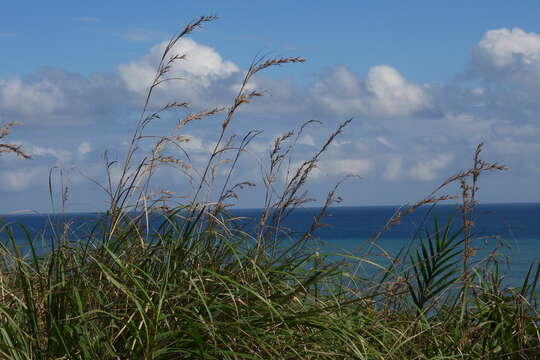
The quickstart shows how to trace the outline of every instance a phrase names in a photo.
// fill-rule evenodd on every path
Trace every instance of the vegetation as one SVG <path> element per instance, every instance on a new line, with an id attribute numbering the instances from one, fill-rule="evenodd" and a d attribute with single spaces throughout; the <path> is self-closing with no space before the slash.
<path id="1" fill-rule="evenodd" d="M 184 58 L 171 52 L 178 40 L 214 17 L 201 17 L 172 39 L 163 54 L 117 182 L 111 174 L 112 162 L 108 163 L 109 181 L 103 188 L 111 199 L 108 212 L 96 223 L 95 232 L 79 242 L 70 242 L 66 231 L 58 231 L 53 248 L 41 255 L 31 235 L 27 233 L 28 257 L 18 249 L 11 224 L 3 224 L 0 254 L 0 357 L 8 359 L 522 359 L 540 359 L 540 335 L 536 285 L 540 274 L 540 266 L 532 266 L 520 289 L 502 287 L 498 262 L 491 258 L 482 262 L 472 262 L 473 219 L 478 177 L 486 171 L 506 170 L 502 166 L 481 161 L 481 144 L 475 154 L 472 168 L 449 178 L 429 196 L 395 214 L 371 243 L 417 208 L 453 198 L 439 193 L 455 182 L 461 187 L 461 216 L 444 224 L 434 220 L 420 241 L 385 265 L 376 264 L 370 254 L 333 256 L 310 251 L 310 245 L 328 207 L 338 201 L 337 187 L 331 190 L 321 211 L 304 233 L 291 234 L 282 224 L 285 217 L 308 200 L 304 191 L 306 180 L 327 148 L 350 122 L 344 122 L 314 156 L 292 169 L 288 158 L 306 124 L 276 139 L 266 164 L 261 165 L 266 193 L 260 217 L 250 232 L 227 210 L 239 189 L 252 183 L 231 184 L 238 159 L 257 133 L 251 132 L 238 140 L 229 133 L 237 109 L 263 94 L 247 86 L 254 74 L 276 65 L 304 62 L 302 58 L 257 59 L 246 73 L 244 83 L 231 105 L 185 115 L 171 135 L 159 137 L 149 154 L 139 154 L 147 125 L 164 112 L 188 108 L 188 103 L 172 102 L 156 110 L 151 105 L 152 93 L 167 77 L 172 64 Z M 177 203 L 169 192 L 152 192 L 151 179 L 161 166 L 173 166 L 184 172 L 190 171 L 189 161 L 168 155 L 171 146 L 181 147 L 186 139 L 178 134 L 189 122 L 221 114 L 225 117 L 218 129 L 218 138 L 204 168 L 192 176 L 194 192 L 192 198 Z M 157 213 L 163 217 L 160 226 L 150 226 L 152 216 Z M 225 168 L 226 180 L 219 180 L 215 175 L 218 167 Z M 23 156 L 21 148 L 4 144 L 0 149 L 10 149 Z M 379 271 L 367 273 L 359 264 L 369 264 Z M 278 192 L 277 179 L 286 178 L 285 185 Z"/>

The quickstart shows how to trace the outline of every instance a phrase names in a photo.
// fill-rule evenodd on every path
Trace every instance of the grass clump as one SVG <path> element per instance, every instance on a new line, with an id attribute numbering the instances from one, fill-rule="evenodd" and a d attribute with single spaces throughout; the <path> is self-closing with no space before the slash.
<path id="1" fill-rule="evenodd" d="M 312 157 L 293 169 L 288 159 L 300 135 L 311 122 L 275 139 L 267 163 L 260 166 L 266 191 L 260 216 L 249 230 L 228 209 L 238 190 L 253 183 L 231 184 L 238 160 L 257 133 L 253 131 L 238 139 L 229 133 L 237 109 L 263 94 L 247 85 L 255 74 L 275 65 L 304 62 L 303 58 L 257 59 L 246 73 L 242 86 L 230 105 L 187 114 L 170 135 L 158 137 L 149 154 L 139 154 L 147 125 L 166 111 L 189 108 L 186 102 L 173 102 L 155 110 L 151 105 L 152 92 L 162 83 L 173 79 L 167 77 L 173 64 L 184 57 L 172 52 L 177 41 L 214 17 L 200 17 L 172 39 L 164 51 L 117 182 L 111 175 L 105 189 L 110 199 L 109 210 L 95 223 L 96 231 L 81 241 L 71 242 L 67 231 L 59 231 L 53 248 L 41 254 L 34 238 L 26 231 L 27 252 L 21 253 L 12 230 L 15 224 L 3 224 L 0 255 L 0 357 L 8 359 L 434 359 L 535 359 L 540 357 L 536 285 L 540 274 L 540 265 L 532 266 L 519 289 L 503 287 L 497 261 L 474 262 L 471 250 L 472 229 L 478 177 L 485 171 L 506 170 L 502 165 L 484 163 L 480 158 L 481 146 L 476 151 L 472 168 L 449 178 L 432 195 L 396 213 L 371 243 L 421 205 L 433 205 L 452 196 L 437 194 L 448 185 L 457 182 L 462 189 L 460 220 L 441 224 L 436 220 L 419 243 L 392 258 L 389 265 L 375 264 L 369 252 L 339 257 L 312 251 L 309 246 L 328 208 L 339 200 L 334 187 L 306 232 L 291 234 L 283 225 L 284 218 L 308 201 L 304 188 L 310 172 L 316 167 L 320 157 L 351 120 L 345 121 Z M 182 144 L 183 138 L 178 132 L 192 121 L 222 114 L 223 118 L 215 144 L 204 167 L 192 177 L 193 197 L 181 203 L 174 203 L 170 193 L 152 193 L 151 179 L 161 166 L 173 166 L 188 173 L 189 163 L 166 154 L 168 146 Z M 224 181 L 215 175 L 219 166 L 228 166 Z M 280 192 L 276 190 L 276 180 L 285 172 L 285 184 Z M 379 271 L 363 272 L 361 263 L 369 263 Z M 21 148 L 5 146 L 0 147 L 23 155 Z"/>

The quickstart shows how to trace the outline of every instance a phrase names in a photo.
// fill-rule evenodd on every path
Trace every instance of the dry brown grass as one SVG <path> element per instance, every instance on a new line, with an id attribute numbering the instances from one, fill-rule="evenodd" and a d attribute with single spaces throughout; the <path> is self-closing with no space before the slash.
<path id="1" fill-rule="evenodd" d="M 6 137 L 10 134 L 12 127 L 19 124 L 15 122 L 10 122 L 0 125 L 0 153 L 12 153 L 24 159 L 30 159 L 31 156 L 24 152 L 21 145 L 17 145 L 3 142 Z"/>

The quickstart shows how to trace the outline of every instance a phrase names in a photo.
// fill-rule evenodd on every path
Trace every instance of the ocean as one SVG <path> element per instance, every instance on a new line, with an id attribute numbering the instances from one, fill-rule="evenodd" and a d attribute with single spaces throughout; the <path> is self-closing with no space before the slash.
<path id="1" fill-rule="evenodd" d="M 495 246 L 500 246 L 499 252 L 507 263 L 501 268 L 505 274 L 505 282 L 512 286 L 518 286 L 526 274 L 532 262 L 540 259 L 540 203 L 524 203 L 520 204 L 481 204 L 474 210 L 474 239 L 473 246 L 478 249 L 474 259 L 484 259 Z M 387 222 L 396 210 L 397 206 L 378 206 L 374 207 L 331 207 L 323 220 L 324 226 L 315 233 L 317 239 L 311 244 L 323 252 L 362 254 L 369 247 L 373 248 L 372 239 Z M 425 235 L 425 229 L 433 229 L 433 215 L 437 218 L 440 224 L 444 224 L 448 219 L 453 218 L 456 224 L 460 224 L 460 214 L 456 207 L 451 205 L 440 205 L 435 208 L 423 207 L 404 218 L 398 225 L 387 231 L 376 241 L 376 251 L 371 251 L 370 256 L 381 256 L 383 250 L 394 256 L 404 247 L 413 246 Z M 95 213 L 77 213 L 60 215 L 45 215 L 37 214 L 0 216 L 1 221 L 13 224 L 23 224 L 38 246 L 50 247 L 55 231 L 63 231 L 61 226 L 52 227 L 51 224 L 70 223 L 70 239 L 82 238 L 92 230 L 92 225 L 100 215 Z M 320 210 L 316 208 L 305 208 L 294 211 L 282 224 L 297 233 L 301 233 L 307 229 Z M 244 210 L 239 209 L 231 211 L 232 215 L 255 220 L 262 211 L 255 209 Z M 24 233 L 20 227 L 13 226 L 14 236 L 24 250 L 26 242 Z M 0 241 L 7 242 L 7 237 L 4 231 L 0 236 Z"/>

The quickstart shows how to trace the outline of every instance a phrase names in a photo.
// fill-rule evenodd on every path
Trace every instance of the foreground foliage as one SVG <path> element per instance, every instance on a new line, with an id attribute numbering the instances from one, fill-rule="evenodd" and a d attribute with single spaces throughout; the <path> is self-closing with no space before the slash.
<path id="1" fill-rule="evenodd" d="M 540 354 L 534 286 L 539 272 L 533 270 L 521 289 L 503 289 L 496 265 L 474 273 L 470 293 L 462 294 L 452 250 L 462 251 L 462 240 L 444 228 L 438 235 L 428 238 L 412 253 L 409 278 L 401 279 L 388 268 L 369 277 L 381 282 L 367 281 L 365 273 L 351 274 L 350 264 L 332 261 L 295 245 L 274 256 L 246 245 L 247 235 L 222 231 L 187 232 L 194 224 L 171 215 L 152 236 L 152 242 L 144 243 L 136 236 L 136 224 L 126 226 L 111 239 L 96 247 L 65 243 L 47 256 L 25 258 L 4 245 L 2 252 L 0 327 L 0 353 L 3 358 L 16 359 L 82 358 L 157 359 L 291 359 L 435 359 L 439 358 L 488 359 L 535 359 Z M 2 232 L 9 237 L 9 227 Z"/>

